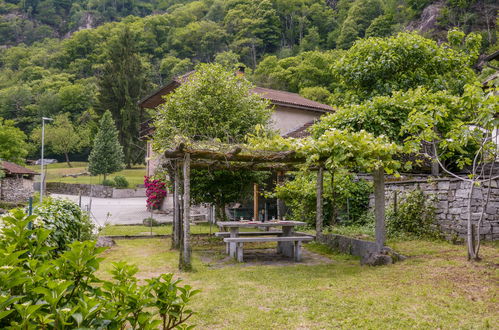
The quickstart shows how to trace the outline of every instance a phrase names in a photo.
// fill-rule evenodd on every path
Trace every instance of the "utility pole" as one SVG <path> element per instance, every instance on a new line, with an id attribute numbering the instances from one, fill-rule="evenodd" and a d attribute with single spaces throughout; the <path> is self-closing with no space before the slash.
<path id="1" fill-rule="evenodd" d="M 43 201 L 44 187 L 45 180 L 44 165 L 44 145 L 45 125 L 45 121 L 51 121 L 54 119 L 46 117 L 42 117 L 42 133 L 41 154 L 41 173 L 40 194 L 40 205 Z"/>

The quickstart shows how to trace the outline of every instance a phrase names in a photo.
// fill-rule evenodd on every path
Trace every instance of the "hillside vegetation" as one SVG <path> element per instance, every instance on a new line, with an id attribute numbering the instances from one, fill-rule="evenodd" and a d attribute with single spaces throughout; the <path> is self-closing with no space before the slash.
<path id="1" fill-rule="evenodd" d="M 95 134 L 96 122 L 105 110 L 110 110 L 118 126 L 127 164 L 143 160 L 143 142 L 138 140 L 139 124 L 148 114 L 140 114 L 136 105 L 137 101 L 173 77 L 193 69 L 197 63 L 217 61 L 230 68 L 242 64 L 250 68 L 248 77 L 259 84 L 293 91 L 322 102 L 334 104 L 336 99 L 330 95 L 334 88 L 334 76 L 329 73 L 330 64 L 359 39 L 369 37 L 386 37 L 408 29 L 415 29 L 440 43 L 446 40 L 447 31 L 456 26 L 466 33 L 473 32 L 482 35 L 480 52 L 485 53 L 497 49 L 496 13 L 498 6 L 494 0 L 450 0 L 446 1 L 384 0 L 210 0 L 188 1 L 175 0 L 111 1 L 106 0 L 38 1 L 0 0 L 0 44 L 5 45 L 0 51 L 0 117 L 11 120 L 30 137 L 39 125 L 40 117 L 64 114 L 78 127 L 84 127 Z M 37 152 L 37 145 L 30 149 L 33 157 Z"/>

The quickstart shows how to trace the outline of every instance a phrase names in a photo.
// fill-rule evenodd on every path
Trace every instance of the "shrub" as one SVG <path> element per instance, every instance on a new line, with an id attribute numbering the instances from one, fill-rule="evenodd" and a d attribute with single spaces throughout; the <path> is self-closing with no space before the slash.
<path id="1" fill-rule="evenodd" d="M 188 307 L 191 297 L 198 292 L 187 285 L 181 286 L 179 280 L 174 280 L 172 274 L 164 274 L 141 285 L 135 275 L 139 269 L 122 262 L 113 264 L 112 281 L 103 281 L 94 276 L 102 259 L 97 256 L 107 248 L 99 248 L 91 241 L 71 243 L 63 253 L 57 256 L 50 253 L 52 248 L 48 246 L 47 239 L 52 235 L 51 231 L 40 227 L 29 229 L 29 222 L 36 222 L 36 216 L 27 216 L 22 210 L 16 210 L 0 219 L 0 328 L 19 329 L 155 329 L 191 328 L 184 323 L 193 313 Z"/>
<path id="2" fill-rule="evenodd" d="M 108 179 L 105 179 L 102 181 L 102 185 L 106 186 L 110 186 L 110 187 L 114 186 L 114 183 L 116 183 L 112 180 Z"/>
<path id="3" fill-rule="evenodd" d="M 436 223 L 436 203 L 435 196 L 426 196 L 420 189 L 416 189 L 405 194 L 405 196 L 401 196 L 397 211 L 392 208 L 387 211 L 387 230 L 389 235 L 392 236 L 399 234 L 411 234 L 420 237 L 439 237 L 439 232 Z"/>
<path id="4" fill-rule="evenodd" d="M 118 176 L 114 177 L 114 186 L 117 188 L 128 188 L 129 184 L 128 180 L 123 176 Z"/>
<path id="5" fill-rule="evenodd" d="M 333 191 L 330 173 L 326 172 L 324 176 L 324 225 L 340 223 L 345 225 L 352 224 L 356 224 L 360 225 L 365 224 L 363 214 L 368 211 L 369 203 L 369 196 L 372 191 L 372 184 L 362 179 L 356 180 L 354 176 L 347 173 L 337 172 L 334 177 L 334 195 Z M 284 201 L 289 208 L 294 219 L 305 221 L 312 225 L 315 223 L 316 211 L 316 173 L 298 173 L 293 180 L 289 180 L 284 184 L 276 187 L 274 194 L 270 194 L 269 197 L 276 197 Z"/>
<path id="6" fill-rule="evenodd" d="M 149 217 L 144 219 L 143 220 L 143 225 L 146 226 L 159 226 L 162 224 L 153 218 Z"/>
<path id="7" fill-rule="evenodd" d="M 36 205 L 33 210 L 33 214 L 37 216 L 34 222 L 34 226 L 44 228 L 50 230 L 50 234 L 46 241 L 50 246 L 55 248 L 52 252 L 57 253 L 65 250 L 69 244 L 78 241 L 84 241 L 94 238 L 94 225 L 86 212 L 82 211 L 80 207 L 74 202 L 64 199 L 60 199 L 46 198 L 41 205 Z"/>
<path id="8" fill-rule="evenodd" d="M 162 201 L 163 201 L 167 194 L 167 183 L 157 179 L 152 179 L 145 175 L 144 184 L 146 189 L 147 203 L 147 207 L 150 209 L 159 209 L 161 205 Z"/>

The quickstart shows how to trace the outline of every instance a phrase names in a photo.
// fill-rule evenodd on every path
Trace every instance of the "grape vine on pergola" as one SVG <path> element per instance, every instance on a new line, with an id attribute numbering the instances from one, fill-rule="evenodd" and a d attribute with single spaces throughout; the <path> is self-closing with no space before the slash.
<path id="1" fill-rule="evenodd" d="M 199 147 L 187 146 L 183 143 L 179 143 L 176 148 L 165 151 L 164 156 L 169 162 L 173 174 L 174 188 L 173 245 L 180 248 L 180 258 L 179 267 L 182 271 L 191 269 L 190 224 L 190 169 L 227 170 L 275 171 L 281 172 L 302 170 L 304 165 L 309 170 L 317 171 L 316 236 L 322 236 L 323 214 L 323 176 L 325 168 L 324 164 L 319 160 L 316 165 L 311 166 L 305 157 L 299 155 L 293 151 L 274 151 L 249 149 L 239 145 L 227 146 L 224 151 L 211 149 L 206 147 Z M 379 167 L 373 170 L 375 198 L 375 213 L 376 223 L 375 230 L 376 244 L 379 251 L 384 247 L 386 238 L 385 221 L 384 168 Z"/>

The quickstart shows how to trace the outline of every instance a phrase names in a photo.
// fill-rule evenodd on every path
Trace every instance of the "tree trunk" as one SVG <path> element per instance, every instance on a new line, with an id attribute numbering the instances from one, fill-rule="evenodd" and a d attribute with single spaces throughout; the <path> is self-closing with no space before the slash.
<path id="1" fill-rule="evenodd" d="M 373 174 L 374 182 L 375 206 L 375 229 L 376 243 L 379 252 L 385 245 L 386 236 L 385 219 L 385 192 L 384 175 L 384 171 L 383 167 L 379 167 L 381 168 L 375 170 Z"/>
<path id="2" fill-rule="evenodd" d="M 68 165 L 68 167 L 70 167 L 71 169 L 72 166 L 70 162 L 69 156 L 68 153 L 65 153 L 65 158 Z"/>
<path id="3" fill-rule="evenodd" d="M 322 237 L 323 231 L 323 172 L 324 170 L 322 166 L 320 166 L 317 174 L 316 193 L 316 238 L 318 238 Z"/>
<path id="4" fill-rule="evenodd" d="M 190 234 L 190 154 L 186 154 L 184 160 L 183 169 L 183 173 L 184 187 L 183 192 L 184 196 L 183 201 L 183 244 L 180 255 L 179 269 L 184 271 L 188 271 L 192 270 L 191 257 Z"/>
<path id="5" fill-rule="evenodd" d="M 468 202 L 467 211 L 468 215 L 467 224 L 467 238 L 468 256 L 468 260 L 472 260 L 475 261 L 479 260 L 477 253 L 475 240 L 474 235 L 474 227 L 472 221 L 472 208 L 471 210 L 472 202 L 472 198 L 475 187 L 475 181 L 473 180 L 471 184 L 468 196 Z"/>

